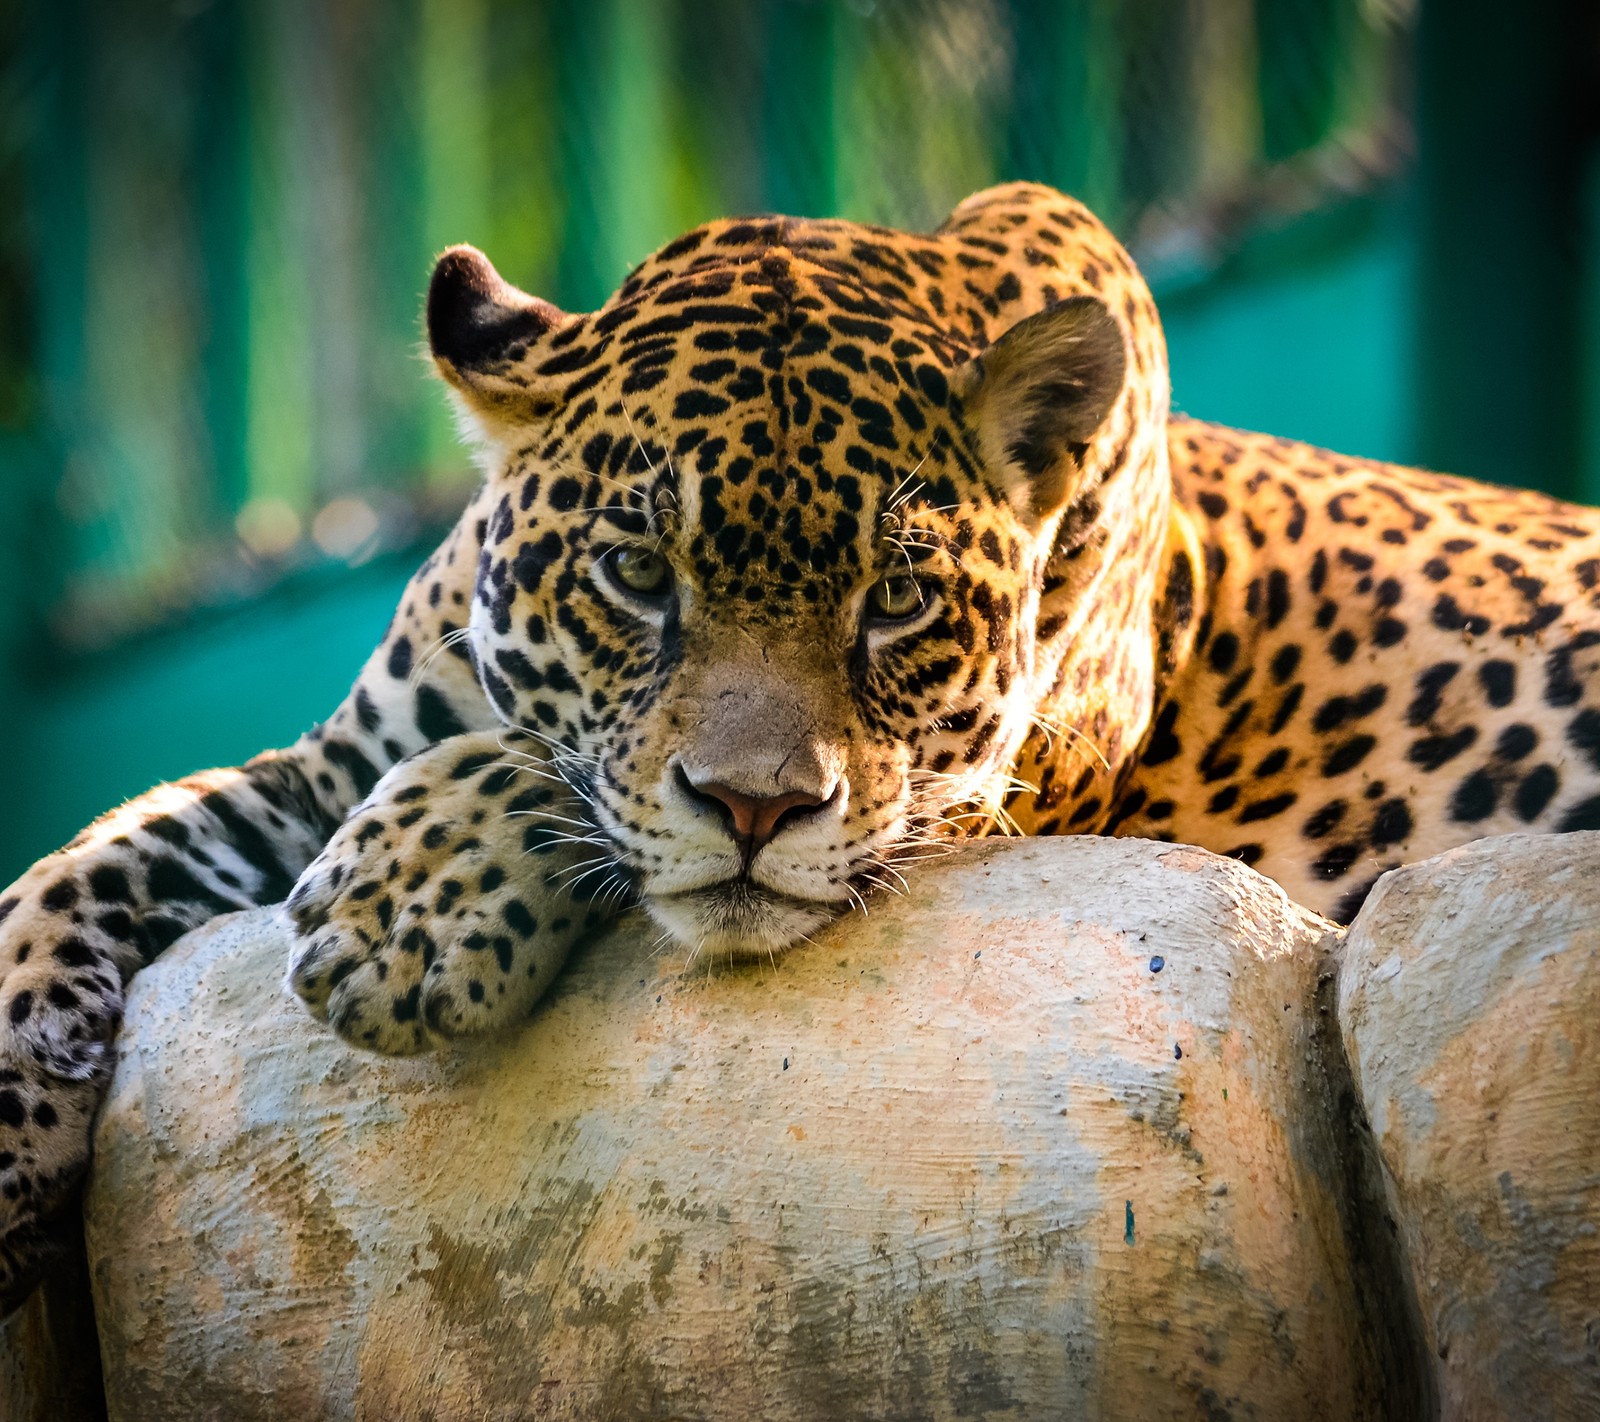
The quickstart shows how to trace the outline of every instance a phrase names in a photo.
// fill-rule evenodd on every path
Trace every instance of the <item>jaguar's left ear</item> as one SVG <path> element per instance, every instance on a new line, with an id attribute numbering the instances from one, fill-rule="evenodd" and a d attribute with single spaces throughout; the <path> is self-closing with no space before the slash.
<path id="1" fill-rule="evenodd" d="M 1076 296 L 1016 323 L 987 349 L 954 372 L 953 384 L 976 435 L 990 476 L 999 480 L 1019 513 L 1036 521 L 1054 513 L 1068 501 L 1080 475 L 1088 445 L 1106 419 L 1123 387 L 1128 364 L 1122 329 L 1104 304 L 1091 296 Z"/>
<path id="2" fill-rule="evenodd" d="M 429 344 L 437 369 L 456 393 L 468 435 L 488 444 L 551 412 L 549 382 L 538 379 L 536 368 L 546 336 L 577 319 L 507 283 L 480 251 L 462 244 L 446 250 L 436 263 L 427 295 L 426 322 Z"/>

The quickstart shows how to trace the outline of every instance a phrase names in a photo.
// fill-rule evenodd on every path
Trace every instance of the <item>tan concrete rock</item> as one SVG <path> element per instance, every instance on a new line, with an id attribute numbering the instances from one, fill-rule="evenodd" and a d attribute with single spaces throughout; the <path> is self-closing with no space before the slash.
<path id="1" fill-rule="evenodd" d="M 270 913 L 225 919 L 177 947 L 135 983 L 87 1203 L 88 1239 L 113 1418 L 908 1418 L 1029 1417 L 1342 1419 L 1416 1415 L 1417 1397 L 1380 1242 L 1374 1250 L 1342 1117 L 1352 1100 L 1333 1025 L 1328 927 L 1245 867 L 1195 850 L 1132 841 L 1040 839 L 975 847 L 915 878 L 911 893 L 837 925 L 779 964 L 709 972 L 651 952 L 652 931 L 631 920 L 579 956 L 525 1031 L 443 1057 L 393 1062 L 351 1052 L 281 993 L 285 948 Z"/>
<path id="2" fill-rule="evenodd" d="M 1390 1206 L 1401 1228 L 1428 1345 L 1434 1356 L 1444 1417 L 1455 1419 L 1600 1419 L 1600 833 L 1553 837 L 1509 836 L 1485 840 L 1385 876 L 1350 932 L 1340 988 L 1340 1014 L 1349 1055 L 1382 1157 Z"/>

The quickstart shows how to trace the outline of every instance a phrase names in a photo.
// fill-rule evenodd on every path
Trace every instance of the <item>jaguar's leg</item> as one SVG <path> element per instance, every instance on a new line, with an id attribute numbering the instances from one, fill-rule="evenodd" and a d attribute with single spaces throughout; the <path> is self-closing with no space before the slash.
<path id="1" fill-rule="evenodd" d="M 612 865 L 606 838 L 590 815 L 584 791 L 562 775 L 563 763 L 530 737 L 500 729 L 442 741 L 392 769 L 304 872 L 287 905 L 294 936 L 288 982 L 312 1012 L 354 1045 L 390 1054 L 415 1054 L 445 1039 L 491 1031 L 524 1018 L 557 973 L 577 939 L 626 900 L 628 880 Z"/>

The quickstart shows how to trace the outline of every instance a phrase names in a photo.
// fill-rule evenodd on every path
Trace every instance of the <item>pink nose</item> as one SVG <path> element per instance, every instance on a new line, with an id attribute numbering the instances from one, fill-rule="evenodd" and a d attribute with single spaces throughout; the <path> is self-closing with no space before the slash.
<path id="1" fill-rule="evenodd" d="M 730 830 L 740 847 L 747 865 L 780 831 L 785 825 L 806 811 L 825 804 L 825 799 L 803 791 L 792 791 L 769 797 L 752 796 L 719 782 L 712 781 L 696 784 L 680 771 L 680 783 L 691 796 L 702 803 L 717 805 L 725 812 Z"/>

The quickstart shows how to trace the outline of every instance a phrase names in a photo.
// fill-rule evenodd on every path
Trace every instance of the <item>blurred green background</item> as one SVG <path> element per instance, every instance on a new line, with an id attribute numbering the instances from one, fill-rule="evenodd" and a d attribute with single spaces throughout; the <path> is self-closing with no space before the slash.
<path id="1" fill-rule="evenodd" d="M 1148 271 L 1167 321 L 1177 406 L 1196 415 L 1600 501 L 1600 238 L 1595 111 L 1600 62 L 1592 4 L 1555 0 L 1496 7 L 1472 0 L 353 0 L 0 0 L 0 880 L 56 845 L 97 812 L 156 781 L 286 742 L 334 705 L 383 625 L 407 573 L 463 501 L 470 476 L 421 352 L 419 312 L 433 253 L 472 240 L 516 282 L 572 309 L 595 305 L 648 250 L 689 225 L 733 211 L 780 210 L 928 227 L 968 192 L 1007 177 L 1039 178 L 1079 194 L 1115 226 Z"/>

